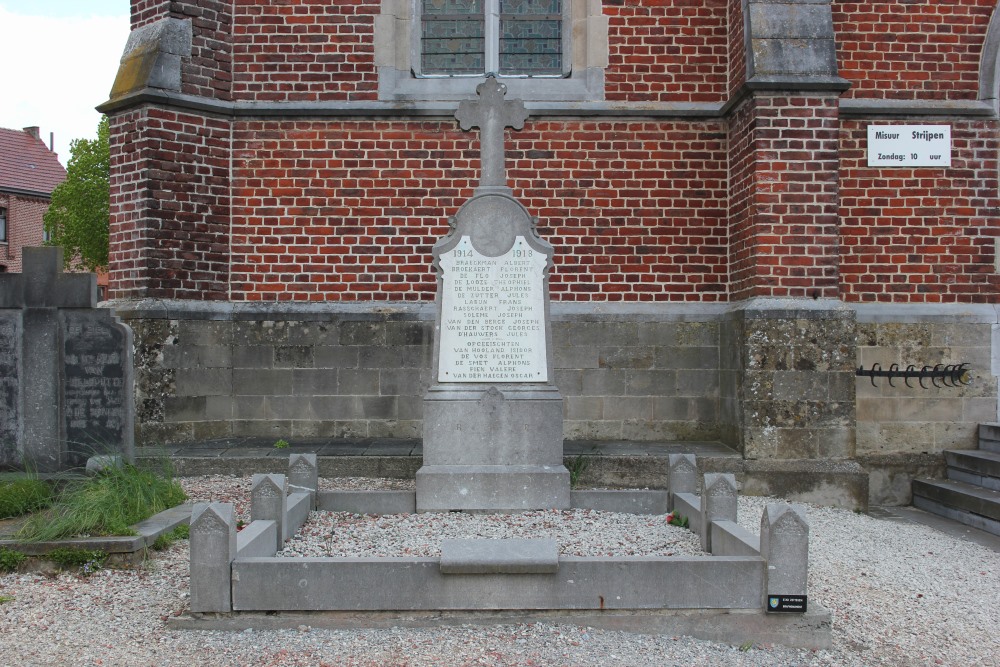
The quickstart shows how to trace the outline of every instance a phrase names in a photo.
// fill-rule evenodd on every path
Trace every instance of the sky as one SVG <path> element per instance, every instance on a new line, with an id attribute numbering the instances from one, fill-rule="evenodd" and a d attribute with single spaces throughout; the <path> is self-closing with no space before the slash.
<path id="1" fill-rule="evenodd" d="M 64 166 L 70 158 L 69 144 L 75 138 L 95 138 L 100 115 L 94 108 L 108 99 L 122 53 L 129 34 L 129 0 L 0 0 L 0 68 L 3 78 L 3 93 L 0 97 L 0 127 L 13 129 L 39 125 L 42 139 L 48 144 L 50 132 L 55 134 L 54 148 Z"/>

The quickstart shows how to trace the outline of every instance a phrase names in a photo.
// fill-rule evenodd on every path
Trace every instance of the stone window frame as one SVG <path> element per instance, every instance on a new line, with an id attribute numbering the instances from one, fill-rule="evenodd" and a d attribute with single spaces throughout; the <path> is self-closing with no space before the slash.
<path id="1" fill-rule="evenodd" d="M 8 244 L 8 209 L 5 207 L 0 207 L 0 244 Z"/>
<path id="2" fill-rule="evenodd" d="M 421 75 L 413 63 L 419 62 L 420 0 L 382 0 L 381 13 L 375 17 L 375 61 L 378 68 L 380 101 L 437 101 L 465 99 L 475 94 L 475 87 L 485 79 L 485 75 L 443 76 Z M 604 70 L 608 65 L 608 19 L 603 13 L 602 0 L 565 0 L 564 39 L 564 74 L 543 76 L 506 76 L 498 78 L 508 87 L 508 97 L 530 101 L 604 101 Z"/>

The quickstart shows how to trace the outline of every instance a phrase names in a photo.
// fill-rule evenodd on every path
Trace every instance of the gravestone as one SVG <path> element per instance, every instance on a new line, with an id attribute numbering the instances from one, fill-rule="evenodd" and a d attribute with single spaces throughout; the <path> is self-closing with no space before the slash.
<path id="1" fill-rule="evenodd" d="M 417 473 L 417 511 L 507 511 L 569 507 L 569 474 L 562 462 L 562 397 L 553 382 L 548 282 L 554 249 L 537 235 L 536 222 L 505 184 L 503 139 L 505 126 L 522 127 L 527 114 L 521 101 L 504 101 L 505 87 L 491 77 L 477 87 L 478 101 L 462 101 L 456 114 L 462 128 L 481 127 L 481 185 L 450 221 L 451 231 L 432 248 L 438 281 L 433 380 L 424 400 L 423 466 Z"/>
<path id="2" fill-rule="evenodd" d="M 131 329 L 117 320 L 108 309 L 97 308 L 96 277 L 92 274 L 62 274 L 62 249 L 53 247 L 23 248 L 23 274 L 0 274 L 0 467 L 15 468 L 27 465 L 40 472 L 51 472 L 84 466 L 89 456 L 111 454 L 133 457 L 134 408 Z"/>

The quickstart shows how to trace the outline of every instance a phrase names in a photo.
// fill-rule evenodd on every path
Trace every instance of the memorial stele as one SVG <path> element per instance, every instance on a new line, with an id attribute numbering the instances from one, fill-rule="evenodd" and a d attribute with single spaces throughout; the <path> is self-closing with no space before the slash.
<path id="1" fill-rule="evenodd" d="M 505 127 L 522 128 L 528 114 L 521 100 L 505 100 L 506 87 L 491 76 L 477 87 L 478 100 L 461 101 L 456 116 L 463 130 L 480 127 L 481 180 L 473 195 L 450 220 L 451 230 L 432 250 L 438 281 L 432 382 L 424 399 L 423 467 L 416 474 L 417 511 L 511 511 L 569 508 L 569 474 L 563 464 L 563 400 L 553 381 L 548 279 L 554 249 L 537 235 L 536 222 L 506 184 L 504 157 Z"/>

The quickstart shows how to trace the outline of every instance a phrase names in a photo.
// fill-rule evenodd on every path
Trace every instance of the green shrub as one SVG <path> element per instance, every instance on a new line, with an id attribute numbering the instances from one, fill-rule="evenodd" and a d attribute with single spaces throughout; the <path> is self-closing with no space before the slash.
<path id="1" fill-rule="evenodd" d="M 16 517 L 33 512 L 48 506 L 51 501 L 52 492 L 49 484 L 34 478 L 25 478 L 0 483 L 0 518 L 7 518 Z"/>
<path id="2" fill-rule="evenodd" d="M 17 569 L 27 558 L 23 553 L 5 548 L 0 548 L 0 572 L 11 572 Z"/>
<path id="3" fill-rule="evenodd" d="M 49 509 L 30 518 L 17 534 L 18 539 L 33 541 L 47 541 L 79 536 L 133 535 L 132 525 L 164 510 L 182 503 L 186 497 L 180 485 L 173 480 L 169 470 L 156 471 L 126 465 L 106 469 L 97 476 L 70 483 L 60 494 Z"/>

